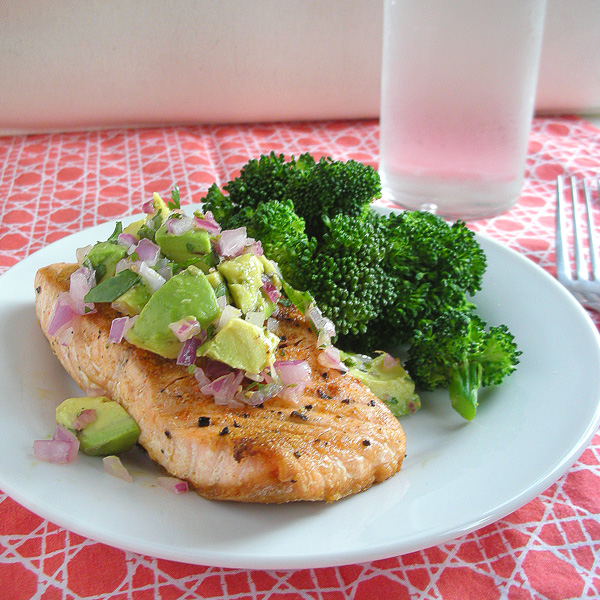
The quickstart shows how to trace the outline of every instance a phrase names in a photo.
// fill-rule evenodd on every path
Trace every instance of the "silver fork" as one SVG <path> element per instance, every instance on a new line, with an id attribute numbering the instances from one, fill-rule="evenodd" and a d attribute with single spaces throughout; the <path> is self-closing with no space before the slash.
<path id="1" fill-rule="evenodd" d="M 573 217 L 573 225 L 572 230 L 574 245 L 575 273 L 571 271 L 568 248 L 567 235 L 563 205 L 565 188 L 565 184 L 562 176 L 557 176 L 556 240 L 556 264 L 558 281 L 577 298 L 580 303 L 587 307 L 600 312 L 600 272 L 598 265 L 599 261 L 591 207 L 592 202 L 590 189 L 585 180 L 579 187 L 576 177 L 570 177 L 571 203 L 571 210 Z M 580 186 L 583 191 L 587 226 L 587 235 L 589 246 L 589 264 L 584 257 L 584 237 L 582 220 L 577 209 Z"/>

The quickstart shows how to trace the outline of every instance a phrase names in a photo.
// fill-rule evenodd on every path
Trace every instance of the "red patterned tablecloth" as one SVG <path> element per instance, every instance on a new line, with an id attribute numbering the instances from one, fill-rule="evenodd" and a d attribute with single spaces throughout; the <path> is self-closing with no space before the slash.
<path id="1" fill-rule="evenodd" d="M 241 600 L 443 599 L 454 600 L 507 598 L 513 600 L 584 598 L 600 598 L 600 435 L 598 431 L 575 465 L 544 493 L 507 517 L 454 541 L 413 553 L 374 562 L 328 568 L 291 571 L 260 571 L 187 565 L 120 550 L 77 535 L 36 516 L 0 491 L 0 599 L 10 600 L 30 599 L 61 600 L 80 598 L 124 600 L 218 598 Z M 272 150 L 296 155 L 304 152 L 344 159 L 352 158 L 378 166 L 378 125 L 376 121 L 311 123 L 181 127 L 54 134 L 0 138 L 0 272 L 53 241 L 80 229 L 139 211 L 140 199 L 155 191 L 168 192 L 176 181 L 186 202 L 198 201 L 212 182 L 229 180 L 247 159 Z M 527 179 L 519 204 L 502 216 L 470 224 L 473 228 L 509 246 L 554 273 L 554 179 L 560 173 L 593 177 L 600 173 L 600 131 L 580 118 L 536 118 L 530 138 Z"/>

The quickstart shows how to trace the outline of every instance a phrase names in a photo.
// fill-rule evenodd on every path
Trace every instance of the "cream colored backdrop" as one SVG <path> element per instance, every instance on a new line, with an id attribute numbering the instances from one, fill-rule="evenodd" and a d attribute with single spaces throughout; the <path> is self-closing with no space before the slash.
<path id="1" fill-rule="evenodd" d="M 21 132 L 168 123 L 229 122 L 378 117 L 379 108 L 382 0 L 175 0 L 168 2 L 153 0 L 0 0 L 0 135 Z M 600 0 L 549 0 L 537 100 L 538 111 L 600 113 Z"/>

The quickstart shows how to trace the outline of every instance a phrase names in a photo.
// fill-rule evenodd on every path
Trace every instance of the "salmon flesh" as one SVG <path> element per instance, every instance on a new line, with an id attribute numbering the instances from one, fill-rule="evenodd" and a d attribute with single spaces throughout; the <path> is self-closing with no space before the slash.
<path id="1" fill-rule="evenodd" d="M 54 353 L 68 373 L 85 392 L 102 389 L 107 396 L 120 403 L 137 422 L 141 431 L 139 442 L 151 458 L 173 476 L 187 481 L 192 489 L 205 498 L 246 502 L 275 503 L 294 501 L 333 501 L 368 488 L 374 483 L 384 481 L 399 471 L 405 452 L 405 436 L 401 426 L 389 409 L 360 382 L 351 376 L 319 365 L 316 336 L 300 312 L 293 307 L 278 306 L 276 334 L 281 338 L 276 360 L 307 360 L 312 370 L 310 380 L 297 404 L 275 397 L 258 406 L 229 407 L 215 404 L 211 398 L 203 395 L 196 380 L 187 368 L 123 341 L 117 344 L 108 340 L 112 318 L 119 316 L 108 304 L 96 304 L 96 312 L 75 319 L 73 337 L 67 342 L 46 333 L 58 295 L 69 289 L 69 277 L 78 265 L 59 263 L 39 269 L 35 279 L 35 304 L 38 321 Z"/>

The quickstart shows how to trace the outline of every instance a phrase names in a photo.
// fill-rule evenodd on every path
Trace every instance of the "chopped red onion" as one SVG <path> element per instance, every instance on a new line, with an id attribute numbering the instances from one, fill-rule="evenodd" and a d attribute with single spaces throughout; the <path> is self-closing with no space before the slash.
<path id="1" fill-rule="evenodd" d="M 57 425 L 55 433 L 51 440 L 35 440 L 33 446 L 34 456 L 40 460 L 58 464 L 66 464 L 71 463 L 76 459 L 79 446 L 79 441 L 75 435 L 62 425 Z"/>
<path id="2" fill-rule="evenodd" d="M 263 284 L 261 289 L 267 297 L 271 302 L 276 303 L 279 299 L 281 295 L 280 291 L 276 287 L 268 276 L 264 275 L 263 274 L 262 279 Z"/>
<path id="3" fill-rule="evenodd" d="M 195 318 L 190 316 L 169 324 L 168 327 L 172 330 L 178 341 L 183 342 L 197 335 L 201 332 L 201 325 Z"/>
<path id="4" fill-rule="evenodd" d="M 103 457 L 103 463 L 104 471 L 108 474 L 115 477 L 123 480 L 128 483 L 132 483 L 132 478 L 130 474 L 124 466 L 121 461 L 119 457 L 115 455 L 111 455 Z"/>
<path id="5" fill-rule="evenodd" d="M 71 424 L 71 429 L 78 431 L 82 430 L 89 424 L 95 421 L 97 417 L 96 411 L 93 409 L 84 409 Z"/>
<path id="6" fill-rule="evenodd" d="M 117 243 L 121 246 L 128 248 L 138 244 L 138 239 L 133 234 L 127 233 L 120 233 L 117 238 Z"/>
<path id="7" fill-rule="evenodd" d="M 33 453 L 36 458 L 43 461 L 58 464 L 68 464 L 74 461 L 77 454 L 72 443 L 60 440 L 35 440 L 33 444 Z"/>
<path id="8" fill-rule="evenodd" d="M 216 330 L 218 331 L 224 327 L 232 318 L 239 318 L 242 313 L 239 309 L 231 305 L 226 305 L 221 314 L 216 326 Z"/>
<path id="9" fill-rule="evenodd" d="M 218 305 L 221 309 L 222 311 L 227 305 L 227 299 L 226 295 L 222 295 L 217 298 L 217 303 Z"/>
<path id="10" fill-rule="evenodd" d="M 275 396 L 285 389 L 283 385 L 273 382 L 261 387 L 250 395 L 246 400 L 246 403 L 253 406 L 259 405 Z"/>
<path id="11" fill-rule="evenodd" d="M 181 217 L 171 218 L 167 220 L 165 225 L 167 232 L 175 236 L 179 236 L 193 229 L 194 223 L 195 225 L 195 221 L 191 216 L 182 215 Z"/>
<path id="12" fill-rule="evenodd" d="M 276 318 L 269 317 L 266 321 L 266 328 L 269 332 L 274 333 L 276 334 L 279 328 L 279 322 Z"/>
<path id="13" fill-rule="evenodd" d="M 195 221 L 195 225 L 207 231 L 210 235 L 215 235 L 219 234 L 221 230 L 220 225 L 216 221 L 213 216 L 212 212 L 208 211 L 204 214 L 204 218 L 196 214 Z"/>
<path id="14" fill-rule="evenodd" d="M 384 368 L 389 370 L 394 368 L 395 367 L 400 363 L 399 359 L 394 357 L 385 351 L 383 354 L 383 359 L 382 363 Z"/>
<path id="15" fill-rule="evenodd" d="M 142 211 L 146 214 L 150 215 L 154 214 L 155 211 L 154 204 L 153 200 L 149 200 L 142 205 Z"/>
<path id="16" fill-rule="evenodd" d="M 207 377 L 212 380 L 232 372 L 232 368 L 228 365 L 222 362 L 215 360 L 208 360 L 204 365 L 204 371 Z"/>
<path id="17" fill-rule="evenodd" d="M 311 368 L 307 361 L 297 360 L 291 360 L 287 361 L 278 361 L 274 363 L 274 367 L 281 383 L 285 388 L 279 395 L 283 398 L 292 401 L 296 401 L 303 393 L 311 374 Z"/>
<path id="18" fill-rule="evenodd" d="M 127 332 L 133 325 L 136 319 L 126 316 L 113 319 L 110 330 L 109 335 L 109 341 L 116 343 L 120 343 Z"/>
<path id="19" fill-rule="evenodd" d="M 136 246 L 135 251 L 141 261 L 146 263 L 149 266 L 154 266 L 156 263 L 160 255 L 160 247 L 148 239 L 143 237 Z"/>
<path id="20" fill-rule="evenodd" d="M 306 316 L 310 322 L 311 322 L 318 334 L 317 345 L 320 347 L 328 346 L 331 342 L 331 338 L 335 337 L 336 334 L 335 327 L 332 321 L 326 317 L 324 317 L 318 307 L 312 304 L 310 304 L 306 312 Z"/>
<path id="21" fill-rule="evenodd" d="M 218 255 L 225 257 L 234 257 L 239 255 L 243 251 L 246 244 L 247 238 L 246 227 L 241 227 L 231 230 L 226 230 L 221 233 L 218 244 Z"/>
<path id="22" fill-rule="evenodd" d="M 83 301 L 85 296 L 96 284 L 94 271 L 86 267 L 81 267 L 73 272 L 70 277 L 70 281 L 69 294 L 71 298 L 73 310 L 80 316 L 93 309 L 93 304 L 87 304 Z"/>
<path id="23" fill-rule="evenodd" d="M 156 292 L 166 281 L 166 279 L 146 263 L 142 261 L 139 266 L 139 274 L 149 286 L 152 292 Z"/>
<path id="24" fill-rule="evenodd" d="M 68 292 L 62 292 L 58 295 L 48 327 L 48 334 L 52 336 L 56 335 L 60 331 L 69 326 L 72 322 L 76 314 L 71 297 Z"/>
<path id="25" fill-rule="evenodd" d="M 161 486 L 172 492 L 172 493 L 179 494 L 187 492 L 189 489 L 188 482 L 174 477 L 160 476 L 157 479 L 157 483 Z"/>
<path id="26" fill-rule="evenodd" d="M 204 371 L 201 367 L 196 367 L 193 373 L 195 378 L 198 382 L 200 387 L 203 387 L 207 385 L 210 385 L 211 381 L 207 376 Z"/>
<path id="27" fill-rule="evenodd" d="M 81 266 L 82 266 L 90 251 L 93 246 L 90 244 L 86 246 L 81 248 L 76 249 L 76 255 L 77 263 Z"/>
<path id="28" fill-rule="evenodd" d="M 63 441 L 67 441 L 73 443 L 79 443 L 76 435 L 66 427 L 58 423 L 53 438 L 53 439 Z"/>
<path id="29" fill-rule="evenodd" d="M 177 357 L 176 364 L 183 366 L 189 366 L 195 363 L 196 357 L 196 352 L 201 343 L 201 340 L 195 337 L 190 338 L 185 340 L 182 345 Z"/>
<path id="30" fill-rule="evenodd" d="M 200 388 L 200 391 L 207 396 L 212 396 L 215 404 L 233 407 L 237 407 L 241 405 L 234 397 L 241 382 L 244 376 L 243 371 L 232 372 L 216 379 L 209 384 Z"/>
<path id="31" fill-rule="evenodd" d="M 129 331 L 134 325 L 139 315 L 134 315 L 133 317 L 129 317 L 129 319 L 125 328 L 123 336 L 127 341 L 129 341 L 127 335 Z"/>
<path id="32" fill-rule="evenodd" d="M 340 350 L 333 346 L 328 346 L 324 351 L 320 352 L 317 359 L 319 364 L 324 367 L 328 369 L 332 368 L 340 371 L 343 373 L 347 372 L 348 370 L 347 366 L 341 361 L 340 356 Z"/>
<path id="33" fill-rule="evenodd" d="M 243 253 L 247 254 L 251 254 L 257 256 L 262 256 L 264 253 L 261 242 L 255 240 L 251 238 L 248 238 L 244 246 Z"/>
<path id="34" fill-rule="evenodd" d="M 331 338 L 335 337 L 336 333 L 335 327 L 332 321 L 326 317 L 323 316 L 320 310 L 316 306 L 311 304 L 307 309 L 306 316 L 317 332 L 318 336 L 317 343 L 318 347 L 324 347 L 331 344 Z"/>
<path id="35" fill-rule="evenodd" d="M 117 274 L 122 271 L 131 267 L 132 263 L 131 259 L 127 258 L 123 258 L 116 263 L 115 268 L 115 274 Z"/>

